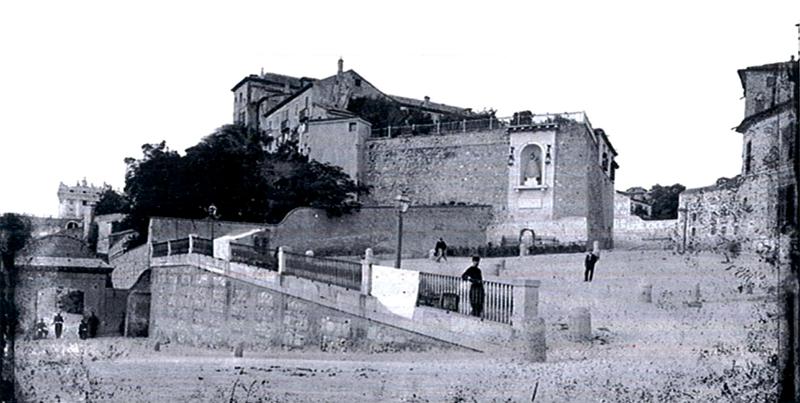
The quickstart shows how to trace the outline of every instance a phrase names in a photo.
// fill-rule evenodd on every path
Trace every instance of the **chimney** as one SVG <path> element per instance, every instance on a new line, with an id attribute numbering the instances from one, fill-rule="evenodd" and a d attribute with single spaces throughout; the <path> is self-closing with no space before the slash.
<path id="1" fill-rule="evenodd" d="M 424 95 L 424 101 L 423 105 L 426 106 L 428 105 L 430 101 L 430 97 L 426 95 L 425 97 Z"/>
<path id="2" fill-rule="evenodd" d="M 342 74 L 343 70 L 343 59 L 340 57 L 338 61 L 338 67 L 337 74 L 340 75 Z"/>

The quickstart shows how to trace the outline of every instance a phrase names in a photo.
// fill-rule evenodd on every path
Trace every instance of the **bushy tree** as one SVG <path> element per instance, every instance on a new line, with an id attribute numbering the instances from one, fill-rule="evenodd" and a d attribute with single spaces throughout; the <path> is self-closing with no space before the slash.
<path id="1" fill-rule="evenodd" d="M 125 190 L 130 202 L 129 225 L 141 234 L 146 234 L 148 219 L 153 216 L 192 218 L 204 218 L 208 216 L 208 207 L 214 205 L 221 219 L 236 221 L 277 222 L 292 209 L 298 207 L 314 207 L 324 209 L 333 216 L 347 213 L 361 206 L 354 197 L 367 193 L 368 189 L 353 182 L 340 168 L 310 160 L 299 152 L 295 143 L 285 143 L 270 152 L 271 139 L 262 132 L 239 125 L 226 125 L 201 140 L 197 145 L 187 149 L 184 157 L 167 148 L 165 143 L 147 144 L 142 147 L 143 155 L 141 159 L 126 159 L 127 169 Z"/>
<path id="2" fill-rule="evenodd" d="M 99 200 L 95 206 L 95 214 L 98 215 L 120 213 L 128 213 L 130 209 L 130 204 L 125 196 L 117 192 L 108 185 L 104 190 Z"/>
<path id="3" fill-rule="evenodd" d="M 648 191 L 648 197 L 651 202 L 652 210 L 650 218 L 654 220 L 677 219 L 678 211 L 679 194 L 687 188 L 680 184 L 676 184 L 669 186 L 661 186 L 657 184 Z"/>

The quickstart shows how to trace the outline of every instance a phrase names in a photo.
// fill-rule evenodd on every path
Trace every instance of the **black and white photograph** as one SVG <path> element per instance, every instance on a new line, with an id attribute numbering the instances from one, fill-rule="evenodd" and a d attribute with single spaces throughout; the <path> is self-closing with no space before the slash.
<path id="1" fill-rule="evenodd" d="M 0 402 L 539 402 L 800 402 L 800 2 L 795 0 L 733 1 L 357 1 L 40 1 L 0 3 Z"/>

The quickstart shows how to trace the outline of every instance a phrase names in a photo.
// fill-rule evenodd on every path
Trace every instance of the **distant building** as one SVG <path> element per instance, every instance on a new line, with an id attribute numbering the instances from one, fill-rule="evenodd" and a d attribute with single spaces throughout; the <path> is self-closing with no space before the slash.
<path id="1" fill-rule="evenodd" d="M 74 186 L 70 186 L 60 183 L 58 191 L 59 205 L 59 218 L 70 218 L 83 219 L 87 212 L 91 211 L 91 207 L 99 201 L 106 188 L 87 184 L 85 179 Z"/>
<path id="2" fill-rule="evenodd" d="M 20 311 L 20 328 L 23 333 L 31 330 L 38 319 L 44 319 L 46 323 L 50 323 L 57 312 L 62 312 L 65 322 L 65 335 L 70 338 L 77 338 L 77 328 L 82 316 L 93 312 L 99 317 L 103 318 L 114 311 L 114 306 L 106 301 L 106 289 L 110 284 L 111 267 L 99 258 L 88 248 L 83 240 L 66 234 L 53 234 L 32 240 L 20 253 L 15 262 L 18 268 L 15 298 L 16 305 Z M 124 319 L 124 310 L 121 316 L 118 312 L 112 316 Z"/>
<path id="3" fill-rule="evenodd" d="M 624 191 L 617 191 L 615 200 L 615 203 L 619 205 L 614 209 L 620 209 L 618 214 L 628 215 L 629 214 L 638 216 L 644 218 L 652 218 L 652 203 L 648 194 L 647 190 L 640 187 L 634 187 Z"/>

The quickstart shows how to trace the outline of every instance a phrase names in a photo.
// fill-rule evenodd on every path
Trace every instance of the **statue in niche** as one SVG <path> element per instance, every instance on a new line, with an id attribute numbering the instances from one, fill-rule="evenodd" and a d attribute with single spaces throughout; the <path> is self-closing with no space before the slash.
<path id="1" fill-rule="evenodd" d="M 542 185 L 542 166 L 541 162 L 540 149 L 537 147 L 531 151 L 530 157 L 524 171 L 524 186 L 538 186 Z"/>

